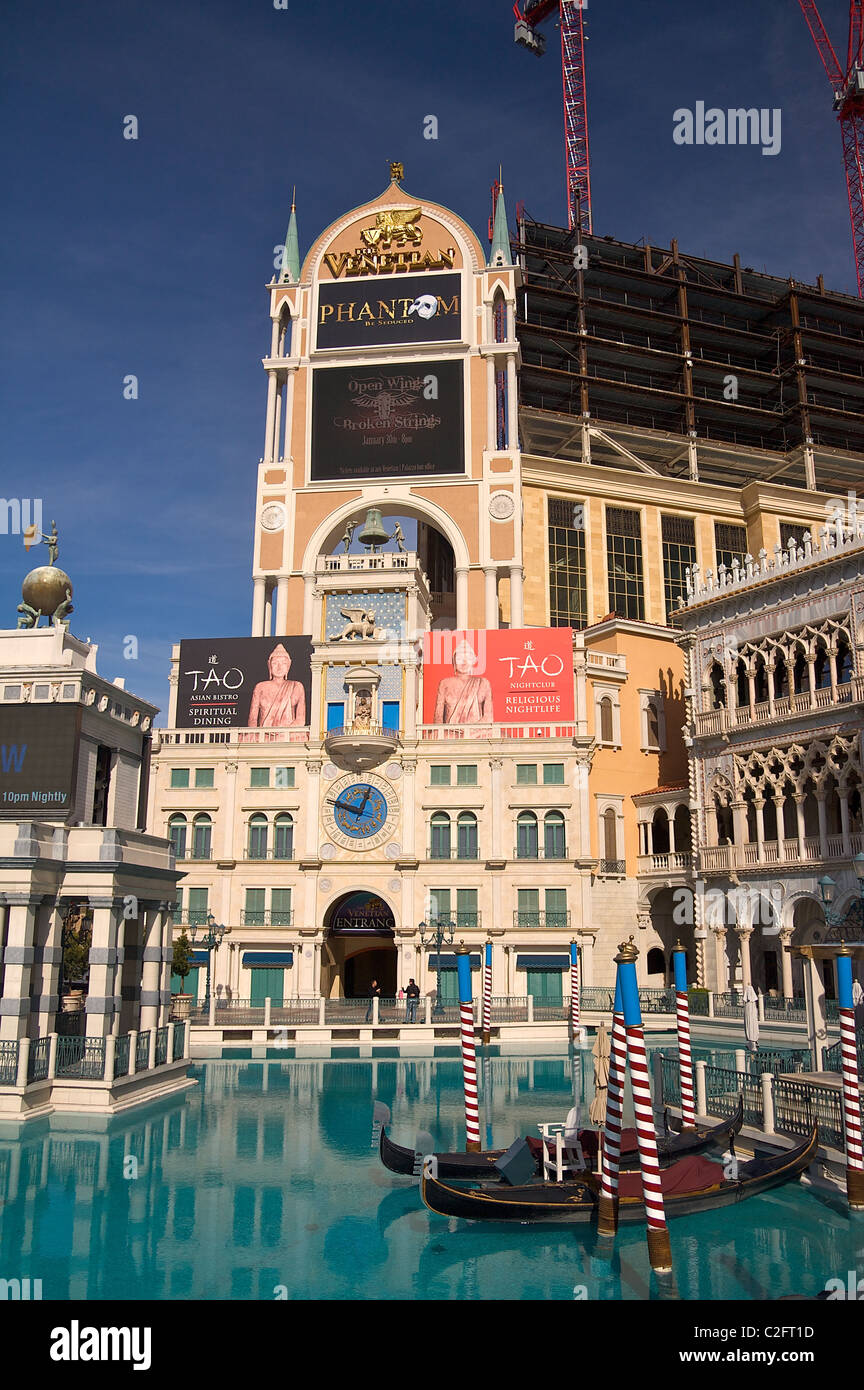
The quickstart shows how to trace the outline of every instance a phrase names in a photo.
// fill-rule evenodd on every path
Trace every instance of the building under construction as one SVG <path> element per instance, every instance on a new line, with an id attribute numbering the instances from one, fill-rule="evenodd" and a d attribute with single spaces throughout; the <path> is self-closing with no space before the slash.
<path id="1" fill-rule="evenodd" d="M 527 454 L 741 489 L 755 480 L 835 495 L 861 489 L 864 482 L 864 301 L 804 283 L 743 268 L 737 255 L 729 265 L 681 253 L 675 241 L 669 249 L 592 236 L 520 218 L 514 249 L 525 278 L 518 296 L 517 333 L 521 346 L 520 399 L 521 444 Z"/>

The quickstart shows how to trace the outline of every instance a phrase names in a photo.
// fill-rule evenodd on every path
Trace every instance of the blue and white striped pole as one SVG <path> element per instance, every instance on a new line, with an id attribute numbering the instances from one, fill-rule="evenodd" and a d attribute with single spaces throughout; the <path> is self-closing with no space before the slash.
<path id="1" fill-rule="evenodd" d="M 481 1040 L 484 1046 L 489 1046 L 491 1041 L 491 1015 L 492 993 L 492 940 L 485 942 L 484 961 Z"/>
<path id="2" fill-rule="evenodd" d="M 580 989 L 579 966 L 579 950 L 578 941 L 570 941 L 570 994 L 571 998 L 570 1021 L 571 1040 L 575 1043 L 579 1035 L 580 1021 Z"/>
<path id="3" fill-rule="evenodd" d="M 679 941 L 673 949 L 673 957 L 679 1061 L 679 1072 L 683 1129 L 695 1129 L 695 1102 L 690 1030 L 686 951 Z"/>

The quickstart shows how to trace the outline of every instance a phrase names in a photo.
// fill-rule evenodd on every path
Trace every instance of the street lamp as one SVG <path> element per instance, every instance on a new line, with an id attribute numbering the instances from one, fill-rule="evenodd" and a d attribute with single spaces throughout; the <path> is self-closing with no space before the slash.
<path id="1" fill-rule="evenodd" d="M 434 942 L 436 950 L 436 995 L 435 1004 L 432 1014 L 433 1018 L 442 1018 L 444 1014 L 441 998 L 441 951 L 444 943 L 452 944 L 454 939 L 456 924 L 452 921 L 443 921 L 436 917 L 430 922 L 422 921 L 417 925 L 422 945 L 429 939 L 430 945 Z"/>
<path id="2" fill-rule="evenodd" d="M 206 999 L 208 1008 L 211 996 L 211 953 L 218 949 L 226 930 L 225 925 L 217 924 L 212 913 L 208 913 L 206 921 L 206 932 L 201 938 L 200 944 L 207 950 Z M 198 924 L 190 926 L 190 934 L 193 944 L 197 944 L 199 932 L 203 929 Z"/>

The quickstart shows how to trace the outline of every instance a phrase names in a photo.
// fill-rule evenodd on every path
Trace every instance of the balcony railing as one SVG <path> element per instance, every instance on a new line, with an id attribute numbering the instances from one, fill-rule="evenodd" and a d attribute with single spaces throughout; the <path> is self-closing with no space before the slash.
<path id="1" fill-rule="evenodd" d="M 797 717 L 815 710 L 823 710 L 838 705 L 861 701 L 863 692 L 858 678 L 854 680 L 841 682 L 833 689 L 829 686 L 776 697 L 773 701 L 758 701 L 752 707 L 748 704 L 723 707 L 707 711 L 696 711 L 694 719 L 696 736 L 710 736 L 724 733 L 733 728 L 751 727 Z"/>
<path id="2" fill-rule="evenodd" d="M 163 745 L 220 745 L 243 744 L 308 743 L 310 739 L 310 728 L 304 727 L 259 728 L 243 729 L 238 728 L 197 730 L 180 730 L 158 729 L 154 731 Z"/>
<path id="3" fill-rule="evenodd" d="M 266 861 L 264 860 L 283 862 L 293 861 L 295 857 L 293 845 L 286 847 L 284 852 L 276 847 L 266 849 L 262 852 L 253 852 L 252 847 L 247 847 L 244 858 L 247 862 Z"/>
<path id="4" fill-rule="evenodd" d="M 513 914 L 513 927 L 542 928 L 569 928 L 571 916 L 570 910 L 553 911 L 539 910 L 534 911 L 516 909 Z"/>
<path id="5" fill-rule="evenodd" d="M 809 836 L 803 840 L 803 856 L 797 839 L 763 840 L 761 850 L 758 842 L 747 842 L 742 845 L 727 844 L 701 847 L 698 852 L 698 871 L 726 872 L 743 868 L 768 867 L 784 863 L 817 863 L 851 859 L 864 848 L 864 834 L 852 831 L 846 840 L 842 834 L 833 833 L 826 836 L 824 842 L 819 837 Z"/>
<path id="6" fill-rule="evenodd" d="M 479 846 L 475 845 L 461 846 L 452 846 L 433 844 L 429 846 L 427 858 L 431 860 L 477 860 L 479 856 Z"/>
<path id="7" fill-rule="evenodd" d="M 190 926 L 201 926 L 206 925 L 209 914 L 209 909 L 184 910 L 174 916 L 174 921 L 175 925 Z"/>
<path id="8" fill-rule="evenodd" d="M 383 738 L 391 741 L 395 744 L 401 740 L 401 732 L 398 728 L 376 724 L 371 724 L 363 726 L 354 723 L 346 726 L 335 726 L 327 729 L 323 735 L 325 741 L 334 738 L 359 738 L 368 737 Z"/>
<path id="9" fill-rule="evenodd" d="M 600 875 L 613 876 L 626 876 L 626 861 L 620 860 L 601 859 L 599 865 L 599 871 Z"/>
<path id="10" fill-rule="evenodd" d="M 434 929 L 440 920 L 441 924 L 454 923 L 458 929 L 463 928 L 479 928 L 482 924 L 482 913 L 478 911 L 457 911 L 452 913 L 430 918 L 430 923 Z"/>
<path id="11" fill-rule="evenodd" d="M 241 924 L 247 926 L 262 926 L 289 927 L 293 925 L 294 915 L 294 910 L 280 910 L 276 909 L 256 910 L 249 909 L 241 911 Z"/>
<path id="12" fill-rule="evenodd" d="M 659 872 L 667 873 L 671 871 L 686 871 L 692 866 L 693 854 L 687 850 L 637 856 L 637 874 L 647 874 Z"/>
<path id="13" fill-rule="evenodd" d="M 574 723 L 565 724 L 549 721 L 527 724 L 436 725 L 424 724 L 418 725 L 418 739 L 432 741 L 473 740 L 516 740 L 535 739 L 552 740 L 556 739 L 571 740 L 579 735 L 579 727 Z"/>

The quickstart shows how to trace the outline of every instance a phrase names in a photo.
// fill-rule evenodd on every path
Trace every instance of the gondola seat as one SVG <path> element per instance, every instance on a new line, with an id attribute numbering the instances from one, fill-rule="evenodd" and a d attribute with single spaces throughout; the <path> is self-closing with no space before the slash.
<path id="1" fill-rule="evenodd" d="M 661 1170 L 661 1184 L 664 1195 L 670 1197 L 683 1193 L 703 1192 L 716 1186 L 724 1180 L 723 1166 L 701 1155 L 690 1155 L 679 1159 L 672 1167 Z M 619 1198 L 640 1201 L 643 1195 L 640 1169 L 619 1173 Z"/>

